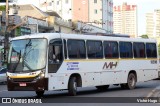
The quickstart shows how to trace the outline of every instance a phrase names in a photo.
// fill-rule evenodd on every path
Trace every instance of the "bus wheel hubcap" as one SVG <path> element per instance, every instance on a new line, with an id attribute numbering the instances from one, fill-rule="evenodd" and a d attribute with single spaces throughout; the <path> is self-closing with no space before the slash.
<path id="1" fill-rule="evenodd" d="M 135 81 L 134 77 L 131 77 L 130 80 L 130 85 L 133 86 L 134 86 L 135 82 Z"/>
<path id="2" fill-rule="evenodd" d="M 77 90 L 77 83 L 75 82 L 74 81 L 73 86 L 74 90 Z"/>

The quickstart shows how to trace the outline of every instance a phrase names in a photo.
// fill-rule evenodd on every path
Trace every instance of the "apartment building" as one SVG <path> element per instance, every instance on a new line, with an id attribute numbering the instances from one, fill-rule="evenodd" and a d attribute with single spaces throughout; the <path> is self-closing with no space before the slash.
<path id="1" fill-rule="evenodd" d="M 39 0 L 40 2 L 40 9 L 44 10 L 45 11 L 56 11 L 63 19 L 67 20 L 78 21 L 82 21 L 82 22 L 94 25 L 104 29 L 108 32 L 106 33 L 113 33 L 113 0 Z"/>
<path id="2" fill-rule="evenodd" d="M 114 28 L 114 33 L 117 33 L 130 35 L 130 37 L 137 37 L 138 30 L 137 17 L 137 5 L 128 5 L 126 2 L 121 5 L 115 6 L 114 5 L 113 14 L 113 18 L 114 26 L 113 24 Z"/>
<path id="3" fill-rule="evenodd" d="M 72 19 L 72 0 L 39 0 L 39 8 L 44 11 L 49 11 L 47 12 L 52 11 L 54 11 L 58 13 L 61 17 L 66 19 L 67 20 Z"/>
<path id="4" fill-rule="evenodd" d="M 153 11 L 155 12 L 150 13 L 146 13 L 146 34 L 150 37 L 159 37 L 160 35 L 160 9 L 158 10 L 159 9 L 155 10 Z"/>
<path id="5" fill-rule="evenodd" d="M 92 24 L 94 25 L 102 28 L 108 31 L 108 33 L 113 33 L 113 0 L 88 0 L 90 1 L 89 4 L 89 22 L 97 22 L 96 24 Z"/>

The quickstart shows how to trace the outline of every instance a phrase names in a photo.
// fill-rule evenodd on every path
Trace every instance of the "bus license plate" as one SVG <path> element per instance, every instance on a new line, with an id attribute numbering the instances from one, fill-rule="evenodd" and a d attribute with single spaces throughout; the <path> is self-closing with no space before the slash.
<path id="1" fill-rule="evenodd" d="M 26 83 L 19 83 L 19 86 L 26 86 Z"/>

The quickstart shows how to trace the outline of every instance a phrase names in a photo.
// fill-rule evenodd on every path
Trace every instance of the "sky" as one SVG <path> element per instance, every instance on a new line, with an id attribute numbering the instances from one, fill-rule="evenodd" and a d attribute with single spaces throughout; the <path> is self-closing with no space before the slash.
<path id="1" fill-rule="evenodd" d="M 155 8 L 156 9 L 160 9 L 160 0 L 113 0 L 114 5 L 120 5 L 124 2 L 127 2 L 129 4 L 133 4 L 137 5 L 138 9 L 137 13 L 138 11 L 138 35 L 141 36 L 142 34 L 146 34 L 146 13 L 153 12 Z"/>
<path id="2" fill-rule="evenodd" d="M 127 2 L 129 4 L 133 4 L 137 5 L 138 9 L 138 34 L 139 36 L 143 34 L 146 34 L 146 19 L 145 14 L 149 12 L 153 12 L 155 8 L 156 9 L 160 9 L 160 0 L 113 0 L 114 5 L 120 5 L 124 2 Z M 20 4 L 35 4 L 33 5 L 37 6 L 39 5 L 39 1 L 44 1 L 42 0 L 17 0 L 17 3 Z"/>

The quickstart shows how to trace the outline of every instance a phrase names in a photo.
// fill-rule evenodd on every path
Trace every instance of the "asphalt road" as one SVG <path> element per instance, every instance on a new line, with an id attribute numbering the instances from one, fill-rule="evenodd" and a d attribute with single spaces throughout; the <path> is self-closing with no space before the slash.
<path id="1" fill-rule="evenodd" d="M 74 100 L 81 99 L 85 101 L 89 101 L 89 104 L 88 102 L 84 104 L 83 101 L 79 103 L 75 102 L 76 104 L 76 106 L 82 106 L 83 104 L 86 106 L 99 106 L 99 102 L 100 101 L 96 102 L 99 98 L 110 98 L 114 100 L 115 98 L 115 101 L 122 98 L 123 99 L 127 99 L 125 100 L 127 101 L 129 97 L 131 99 L 135 97 L 136 98 L 143 97 L 147 98 L 152 97 L 160 97 L 160 81 L 158 80 L 152 80 L 152 81 L 137 83 L 136 88 L 137 89 L 131 90 L 123 90 L 119 87 L 121 86 L 110 86 L 108 90 L 102 92 L 98 91 L 95 87 L 79 88 L 78 91 L 78 95 L 74 97 L 69 96 L 67 95 L 67 91 L 49 91 L 45 92 L 44 97 L 39 99 L 42 99 L 46 101 L 48 103 L 48 102 L 53 104 L 53 103 L 58 105 L 59 106 L 66 105 L 64 106 L 69 106 L 74 105 L 74 102 L 70 104 L 71 103 L 65 103 L 68 98 L 71 98 L 68 100 Z M 31 98 L 37 98 L 35 92 L 31 91 L 7 91 L 7 89 L 6 85 L 0 85 L 0 97 L 6 97 Z M 128 106 L 127 103 L 121 105 L 117 105 L 117 106 Z M 152 105 L 154 104 L 150 103 L 146 106 L 154 106 Z M 105 101 L 104 103 L 100 103 L 100 105 L 105 106 Z M 143 103 L 141 103 L 137 105 L 139 106 L 143 106 Z M 134 105 L 134 102 L 133 104 L 129 104 L 130 106 Z M 160 105 L 156 103 L 155 106 Z M 47 104 L 47 106 L 50 106 L 51 104 Z M 113 105 L 114 104 L 112 102 L 111 105 Z M 56 102 L 54 101 L 58 101 L 58 103 Z M 113 106 L 116 106 L 116 103 L 115 105 Z M 43 105 L 45 104 L 40 104 Z M 7 105 L 9 105 L 8 103 Z M 145 104 L 146 105 L 146 102 Z M 1 103 L 0 105 L 1 106 Z"/>

